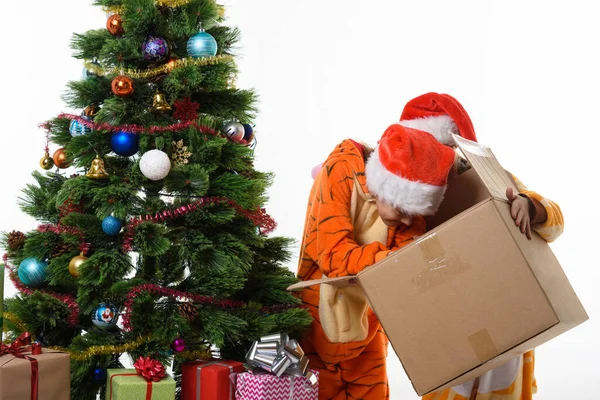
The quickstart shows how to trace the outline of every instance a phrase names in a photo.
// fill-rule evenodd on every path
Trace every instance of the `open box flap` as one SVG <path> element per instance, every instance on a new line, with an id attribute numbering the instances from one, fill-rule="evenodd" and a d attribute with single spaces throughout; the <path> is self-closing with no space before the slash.
<path id="1" fill-rule="evenodd" d="M 290 286 L 286 289 L 289 291 L 300 289 L 311 286 L 322 284 L 328 284 L 334 286 L 340 287 L 356 285 L 358 284 L 357 276 L 345 276 L 343 277 L 326 278 L 299 282 Z"/>
<path id="2" fill-rule="evenodd" d="M 491 196 L 500 200 L 506 201 L 506 189 L 510 187 L 515 193 L 519 192 L 510 174 L 506 172 L 495 157 L 491 149 L 476 142 L 465 139 L 458 135 L 452 134 L 454 141 L 481 179 Z"/>

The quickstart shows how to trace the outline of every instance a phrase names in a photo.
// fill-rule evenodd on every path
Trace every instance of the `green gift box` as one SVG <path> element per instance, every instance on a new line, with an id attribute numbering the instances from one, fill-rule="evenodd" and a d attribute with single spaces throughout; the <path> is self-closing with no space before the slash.
<path id="1" fill-rule="evenodd" d="M 173 400 L 175 397 L 176 381 L 169 375 L 157 382 L 147 381 L 141 376 L 137 374 L 135 369 L 107 369 L 107 384 L 105 400 Z"/>

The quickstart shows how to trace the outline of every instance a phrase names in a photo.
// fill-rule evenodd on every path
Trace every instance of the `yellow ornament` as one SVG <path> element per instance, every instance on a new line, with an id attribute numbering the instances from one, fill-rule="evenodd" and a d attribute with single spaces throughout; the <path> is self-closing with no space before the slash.
<path id="1" fill-rule="evenodd" d="M 44 156 L 40 159 L 40 167 L 44 169 L 45 170 L 50 170 L 54 165 L 54 160 L 50 157 L 49 152 L 45 152 Z"/>
<path id="2" fill-rule="evenodd" d="M 87 259 L 87 257 L 85 257 L 82 252 L 80 255 L 75 257 L 70 261 L 69 266 L 69 270 L 70 274 L 74 277 L 78 277 L 79 275 L 79 268 Z"/>
<path id="3" fill-rule="evenodd" d="M 152 111 L 158 111 L 156 112 L 166 111 L 170 111 L 171 107 L 167 102 L 163 93 L 157 92 L 154 96 L 152 108 Z"/>
<path id="4" fill-rule="evenodd" d="M 109 178 L 109 175 L 105 169 L 104 165 L 104 161 L 97 155 L 95 159 L 92 162 L 92 164 L 89 170 L 86 174 L 87 177 L 94 179 L 105 179 Z"/>

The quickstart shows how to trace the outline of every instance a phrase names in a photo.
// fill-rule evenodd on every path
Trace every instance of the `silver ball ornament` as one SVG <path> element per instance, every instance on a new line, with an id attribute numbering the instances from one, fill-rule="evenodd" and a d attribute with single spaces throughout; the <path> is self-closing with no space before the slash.
<path id="1" fill-rule="evenodd" d="M 240 142 L 244 137 L 245 131 L 244 126 L 240 123 L 236 121 L 230 121 L 224 126 L 223 131 L 226 136 L 231 140 L 235 142 Z"/>

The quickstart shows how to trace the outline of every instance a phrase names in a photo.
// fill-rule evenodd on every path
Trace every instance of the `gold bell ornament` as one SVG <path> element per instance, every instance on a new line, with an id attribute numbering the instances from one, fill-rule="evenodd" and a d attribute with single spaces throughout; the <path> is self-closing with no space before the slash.
<path id="1" fill-rule="evenodd" d="M 165 111 L 170 111 L 171 107 L 167 102 L 163 93 L 157 92 L 154 96 L 152 108 L 152 111 L 156 111 L 160 112 Z"/>
<path id="2" fill-rule="evenodd" d="M 105 169 L 104 165 L 104 161 L 103 161 L 98 154 L 92 162 L 92 164 L 89 170 L 86 174 L 87 177 L 94 179 L 105 179 L 109 178 L 109 175 Z"/>

